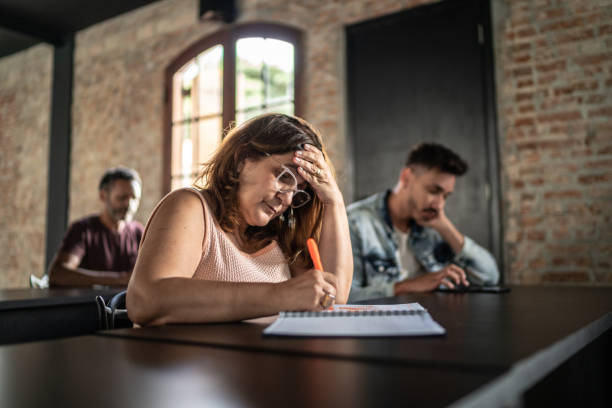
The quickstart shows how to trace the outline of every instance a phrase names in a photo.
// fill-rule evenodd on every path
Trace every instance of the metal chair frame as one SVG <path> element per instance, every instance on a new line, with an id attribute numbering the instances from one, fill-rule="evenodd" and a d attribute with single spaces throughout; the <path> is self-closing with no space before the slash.
<path id="1" fill-rule="evenodd" d="M 125 290 L 118 293 L 111 298 L 107 304 L 101 296 L 96 296 L 96 301 L 98 308 L 98 326 L 100 330 L 111 330 L 117 328 L 131 327 L 132 323 L 129 319 L 125 304 L 126 292 Z"/>

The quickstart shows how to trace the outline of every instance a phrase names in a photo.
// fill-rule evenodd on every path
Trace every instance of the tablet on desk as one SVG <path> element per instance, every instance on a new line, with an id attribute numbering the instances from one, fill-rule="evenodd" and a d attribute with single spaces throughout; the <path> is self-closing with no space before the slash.
<path id="1" fill-rule="evenodd" d="M 509 292 L 510 288 L 506 286 L 496 285 L 472 285 L 468 286 L 462 286 L 454 288 L 449 288 L 442 286 L 437 288 L 436 290 L 441 292 L 460 293 L 502 293 Z"/>

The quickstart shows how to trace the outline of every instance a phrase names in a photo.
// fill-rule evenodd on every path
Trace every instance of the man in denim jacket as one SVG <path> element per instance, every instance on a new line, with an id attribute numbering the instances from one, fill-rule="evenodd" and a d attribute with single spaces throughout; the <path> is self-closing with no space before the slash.
<path id="1" fill-rule="evenodd" d="M 416 146 L 411 152 L 394 189 L 374 195 L 350 205 L 347 209 L 354 260 L 354 273 L 349 302 L 382 297 L 388 297 L 403 293 L 432 291 L 441 285 L 451 288 L 473 284 L 497 284 L 499 273 L 495 260 L 489 252 L 461 233 L 447 217 L 444 211 L 445 201 L 453 191 L 456 177 L 465 174 L 468 166 L 458 155 L 442 145 L 434 144 L 422 144 Z"/>

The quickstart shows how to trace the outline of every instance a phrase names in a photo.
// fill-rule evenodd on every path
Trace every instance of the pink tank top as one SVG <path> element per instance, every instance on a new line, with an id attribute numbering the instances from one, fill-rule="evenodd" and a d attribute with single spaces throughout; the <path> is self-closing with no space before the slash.
<path id="1" fill-rule="evenodd" d="M 288 264 L 277 242 L 273 241 L 263 248 L 251 254 L 243 252 L 236 246 L 222 229 L 215 218 L 209 206 L 201 192 L 192 188 L 183 189 L 192 192 L 199 197 L 203 207 L 204 221 L 204 236 L 201 259 L 194 273 L 192 278 L 205 280 L 236 282 L 264 282 L 275 283 L 287 280 L 291 277 Z M 161 202 L 151 214 L 151 220 L 155 214 Z M 148 229 L 148 224 L 144 231 L 143 242 Z"/>

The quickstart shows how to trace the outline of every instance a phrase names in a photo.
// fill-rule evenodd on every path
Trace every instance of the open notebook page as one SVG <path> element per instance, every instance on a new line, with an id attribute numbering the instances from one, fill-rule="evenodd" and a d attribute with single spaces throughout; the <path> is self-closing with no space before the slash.
<path id="1" fill-rule="evenodd" d="M 399 336 L 421 336 L 442 335 L 446 332 L 439 324 L 434 321 L 426 310 L 418 302 L 409 304 L 389 305 L 337 305 L 330 309 L 318 312 L 281 312 L 277 320 L 263 331 L 264 335 L 287 336 L 343 337 L 376 337 Z"/>

